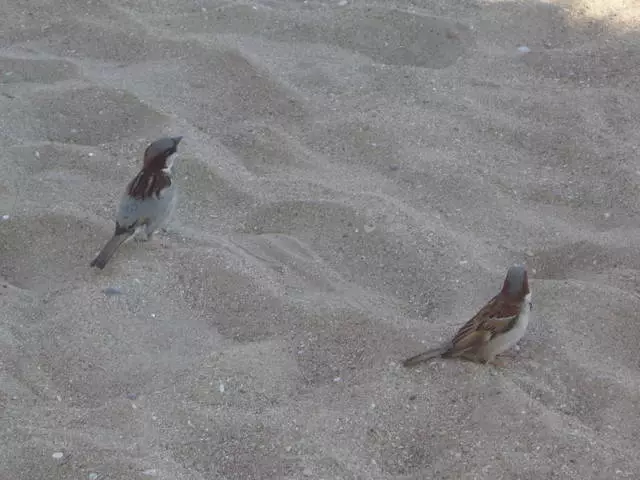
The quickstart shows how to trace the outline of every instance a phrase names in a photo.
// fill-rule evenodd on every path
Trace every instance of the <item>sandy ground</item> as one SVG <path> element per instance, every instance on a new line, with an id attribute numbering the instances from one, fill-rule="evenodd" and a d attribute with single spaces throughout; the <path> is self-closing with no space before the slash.
<path id="1" fill-rule="evenodd" d="M 640 477 L 640 223 L 640 11 L 635 0 L 550 3 L 455 0 L 380 2 L 264 0 L 258 2 L 149 0 L 14 2 L 2 2 L 0 63 L 0 215 L 0 479 L 190 479 L 611 479 Z M 509 264 L 525 261 L 530 271 L 535 316 L 528 334 L 500 368 L 442 359 L 413 370 L 402 369 L 399 361 L 448 337 L 498 290 Z M 113 230 L 112 214 L 125 183 L 137 172 L 146 143 L 164 135 L 184 135 L 175 167 L 182 200 L 168 231 L 147 244 L 124 246 L 103 272 L 88 267 Z"/>

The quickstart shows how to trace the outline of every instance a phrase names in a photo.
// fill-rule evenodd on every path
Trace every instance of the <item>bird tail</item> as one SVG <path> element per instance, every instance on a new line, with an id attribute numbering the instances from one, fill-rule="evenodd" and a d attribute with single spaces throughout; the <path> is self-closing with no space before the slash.
<path id="1" fill-rule="evenodd" d="M 410 367 L 429 360 L 434 358 L 441 357 L 448 352 L 450 348 L 450 344 L 446 344 L 441 346 L 424 352 L 404 360 L 403 365 L 405 367 Z"/>
<path id="2" fill-rule="evenodd" d="M 117 250 L 120 246 L 123 243 L 133 234 L 129 232 L 126 232 L 121 234 L 116 234 L 110 239 L 97 256 L 90 264 L 93 268 L 93 266 L 103 270 L 107 263 Z"/>

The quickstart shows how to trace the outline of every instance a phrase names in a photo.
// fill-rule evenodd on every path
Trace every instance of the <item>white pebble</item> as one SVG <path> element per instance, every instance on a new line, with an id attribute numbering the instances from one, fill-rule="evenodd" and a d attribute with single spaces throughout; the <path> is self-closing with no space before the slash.
<path id="1" fill-rule="evenodd" d="M 62 459 L 64 457 L 64 453 L 62 452 L 56 452 L 52 454 L 52 458 L 57 459 L 55 460 Z"/>
<path id="2" fill-rule="evenodd" d="M 529 47 L 525 46 L 519 46 L 518 49 L 519 52 L 522 53 L 529 53 L 531 51 Z"/>
<path id="3" fill-rule="evenodd" d="M 149 469 L 142 472 L 142 474 L 146 476 L 156 476 L 157 474 L 157 470 L 155 469 Z"/>
<path id="4" fill-rule="evenodd" d="M 10 216 L 8 215 L 3 215 L 2 218 L 3 221 L 6 221 L 10 219 Z"/>
<path id="5" fill-rule="evenodd" d="M 225 387 L 223 383 L 221 382 L 220 381 L 219 388 L 220 393 L 224 393 L 225 391 Z"/>

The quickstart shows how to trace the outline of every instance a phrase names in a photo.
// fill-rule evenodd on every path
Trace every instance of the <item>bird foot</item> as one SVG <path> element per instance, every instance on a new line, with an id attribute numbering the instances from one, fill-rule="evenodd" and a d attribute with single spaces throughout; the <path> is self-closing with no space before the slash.
<path id="1" fill-rule="evenodd" d="M 151 237 L 152 236 L 143 231 L 141 231 L 137 233 L 136 234 L 134 238 L 136 242 L 146 242 L 150 240 Z"/>
<path id="2" fill-rule="evenodd" d="M 486 362 L 496 367 L 502 368 L 506 367 L 506 363 L 505 363 L 504 359 L 500 358 L 494 358 L 494 359 L 488 362 Z"/>
<path id="3" fill-rule="evenodd" d="M 518 351 L 514 348 L 501 353 L 500 355 L 502 358 L 506 358 L 515 359 L 518 355 Z"/>

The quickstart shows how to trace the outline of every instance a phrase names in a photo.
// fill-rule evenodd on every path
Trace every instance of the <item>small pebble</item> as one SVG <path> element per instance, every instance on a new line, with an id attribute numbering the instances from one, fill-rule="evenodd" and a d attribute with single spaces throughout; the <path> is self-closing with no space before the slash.
<path id="1" fill-rule="evenodd" d="M 10 218 L 10 216 L 8 215 L 3 215 L 2 218 L 3 221 L 9 220 Z"/>
<path id="2" fill-rule="evenodd" d="M 303 475 L 307 477 L 312 476 L 313 473 L 311 469 L 307 467 L 303 471 Z"/>
<path id="3" fill-rule="evenodd" d="M 98 480 L 99 476 L 99 474 L 94 472 L 90 472 L 88 476 L 89 480 Z"/>
<path id="4" fill-rule="evenodd" d="M 127 398 L 130 400 L 136 400 L 137 398 L 137 394 L 133 393 L 129 393 L 128 395 L 127 393 Z"/>
<path id="5" fill-rule="evenodd" d="M 225 387 L 223 383 L 221 382 L 219 385 L 219 389 L 220 393 L 224 393 L 225 391 Z"/>
<path id="6" fill-rule="evenodd" d="M 123 293 L 119 288 L 115 287 L 108 287 L 102 290 L 105 295 L 109 296 L 116 295 L 120 295 Z"/>
<path id="7" fill-rule="evenodd" d="M 64 457 L 64 453 L 62 452 L 56 452 L 52 454 L 52 458 L 56 459 L 57 460 L 62 459 Z"/>
<path id="8" fill-rule="evenodd" d="M 155 469 L 149 469 L 142 472 L 142 474 L 146 476 L 156 476 L 157 474 L 157 470 Z"/>
<path id="9" fill-rule="evenodd" d="M 519 52 L 522 53 L 529 53 L 531 51 L 529 47 L 525 46 L 519 46 L 518 49 Z"/>

